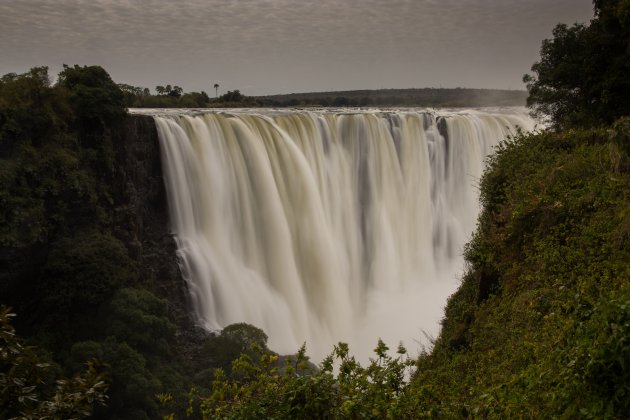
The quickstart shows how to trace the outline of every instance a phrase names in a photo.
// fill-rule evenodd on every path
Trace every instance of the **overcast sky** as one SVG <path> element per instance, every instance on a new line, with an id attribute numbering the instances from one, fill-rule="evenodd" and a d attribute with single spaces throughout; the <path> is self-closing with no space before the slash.
<path id="1" fill-rule="evenodd" d="M 49 65 L 52 74 L 57 74 L 63 64 L 97 64 L 103 66 L 117 82 L 146 87 L 169 84 L 182 86 L 185 91 L 198 90 L 213 92 L 214 83 L 220 83 L 220 92 L 237 89 L 247 95 L 317 91 L 390 88 L 431 87 L 524 88 L 521 79 L 538 57 L 542 40 L 551 36 L 551 30 L 556 23 L 588 22 L 593 14 L 591 0 L 0 0 L 0 74 L 25 71 L 36 65 Z"/>

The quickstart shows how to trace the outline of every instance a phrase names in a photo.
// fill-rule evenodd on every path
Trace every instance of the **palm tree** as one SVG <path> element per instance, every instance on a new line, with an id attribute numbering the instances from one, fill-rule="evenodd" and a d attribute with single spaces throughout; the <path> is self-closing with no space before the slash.
<path id="1" fill-rule="evenodd" d="M 218 99 L 218 91 L 219 85 L 220 84 L 216 83 L 214 85 L 215 90 L 215 94 Z"/>

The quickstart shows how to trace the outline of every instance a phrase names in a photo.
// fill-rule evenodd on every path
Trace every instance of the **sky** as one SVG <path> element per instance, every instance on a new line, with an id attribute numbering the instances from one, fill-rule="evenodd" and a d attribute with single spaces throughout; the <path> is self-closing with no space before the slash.
<path id="1" fill-rule="evenodd" d="M 11 72 L 22 73 L 35 66 L 49 65 L 51 75 L 57 75 L 63 64 L 102 65 L 116 82 L 154 89 L 156 85 L 179 85 L 186 91 L 205 91 L 212 95 L 215 82 L 220 85 L 219 94 L 237 89 L 246 95 L 391 88 L 451 87 L 523 89 L 522 77 L 538 58 L 542 40 L 551 37 L 551 30 L 558 23 L 588 22 L 593 16 L 592 0 L 0 0 L 0 75 Z"/>

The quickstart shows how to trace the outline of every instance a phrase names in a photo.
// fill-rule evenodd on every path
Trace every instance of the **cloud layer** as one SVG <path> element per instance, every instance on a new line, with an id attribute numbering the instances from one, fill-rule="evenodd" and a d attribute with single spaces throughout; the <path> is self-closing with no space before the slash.
<path id="1" fill-rule="evenodd" d="M 451 86 L 521 88 L 520 78 L 536 59 L 541 42 L 558 22 L 588 21 L 592 15 L 591 0 L 405 0 L 190 0 L 178 2 L 169 0 L 0 0 L 0 74 L 24 71 L 35 65 L 49 65 L 57 71 L 62 63 L 102 64 L 117 81 L 152 87 L 158 84 L 179 84 L 187 90 L 212 90 L 213 83 L 220 83 L 223 89 L 239 89 L 247 94 L 390 87 Z"/>

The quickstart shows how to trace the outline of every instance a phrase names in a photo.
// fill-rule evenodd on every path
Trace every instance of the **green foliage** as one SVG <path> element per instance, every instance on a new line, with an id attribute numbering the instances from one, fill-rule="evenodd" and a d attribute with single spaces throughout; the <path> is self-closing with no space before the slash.
<path id="1" fill-rule="evenodd" d="M 72 109 L 75 118 L 72 122 L 72 129 L 78 136 L 79 143 L 82 147 L 82 158 L 86 165 L 101 176 L 111 176 L 113 169 L 113 152 L 112 131 L 119 127 L 127 115 L 123 92 L 104 69 L 99 66 L 83 66 L 75 65 L 71 67 L 64 65 L 63 71 L 58 74 L 57 88 L 67 92 L 69 105 Z"/>
<path id="2" fill-rule="evenodd" d="M 50 84 L 46 67 L 36 68 L 22 75 L 10 74 L 0 78 L 0 261 L 5 268 L 0 274 L 0 295 L 3 301 L 19 309 L 18 327 L 54 361 L 38 381 L 43 393 L 56 401 L 57 408 L 31 405 L 27 410 L 63 419 L 72 405 L 78 410 L 83 402 L 69 398 L 68 393 L 81 397 L 79 380 L 89 381 L 90 375 L 82 373 L 84 360 L 95 358 L 104 363 L 112 381 L 107 408 L 99 408 L 94 415 L 98 418 L 154 418 L 159 415 L 154 393 L 169 391 L 179 398 L 190 385 L 183 377 L 179 357 L 174 352 L 174 327 L 169 318 L 166 303 L 147 290 L 128 289 L 139 286 L 139 263 L 129 255 L 126 245 L 114 236 L 115 172 L 114 145 L 122 136 L 120 123 L 126 118 L 123 93 L 101 67 L 65 66 L 56 85 Z M 68 375 L 79 375 L 72 380 L 55 385 L 55 362 L 64 367 Z M 30 369 L 27 362 L 20 365 Z"/>
<path id="3" fill-rule="evenodd" d="M 98 189 L 86 169 L 82 168 L 79 154 L 72 149 L 49 144 L 40 147 L 24 146 L 0 170 L 0 198 L 3 204 L 0 217 L 3 223 L 0 229 L 0 241 L 3 245 L 24 246 L 45 240 L 56 232 L 88 220 L 97 221 L 104 216 L 98 207 L 99 194 Z"/>
<path id="4" fill-rule="evenodd" d="M 44 305 L 44 310 L 49 311 L 54 309 L 65 312 L 80 311 L 85 308 L 95 308 L 111 298 L 115 291 L 126 284 L 132 284 L 136 279 L 138 274 L 135 264 L 129 257 L 126 249 L 120 241 L 109 235 L 96 232 L 83 232 L 71 238 L 64 238 L 52 244 L 47 262 L 44 268 L 45 278 L 42 285 L 42 299 L 40 303 Z"/>
<path id="5" fill-rule="evenodd" d="M 201 351 L 203 355 L 208 355 L 213 370 L 219 368 L 230 374 L 233 361 L 239 358 L 242 353 L 256 359 L 260 351 L 268 354 L 267 341 L 267 336 L 263 331 L 256 327 L 245 323 L 238 323 L 227 326 L 218 335 L 208 338 L 204 344 Z"/>
<path id="6" fill-rule="evenodd" d="M 39 144 L 44 141 L 53 140 L 49 138 L 50 134 L 63 130 L 71 111 L 66 103 L 66 96 L 64 91 L 51 88 L 48 73 L 48 67 L 36 67 L 24 74 L 18 75 L 13 73 L 3 76 L 0 80 L 0 158 L 10 157 L 14 151 L 22 145 Z"/>
<path id="7" fill-rule="evenodd" d="M 585 127 L 611 123 L 622 116 L 630 114 L 630 51 L 627 47 L 630 37 L 630 2 L 626 0 L 600 0 L 594 2 L 596 16 L 588 26 L 577 24 L 570 27 L 560 23 L 553 31 L 553 38 L 544 41 L 541 48 L 541 60 L 532 66 L 533 75 L 525 75 L 524 79 L 529 92 L 528 103 L 537 115 L 548 118 L 556 128 Z"/>
<path id="8" fill-rule="evenodd" d="M 579 324 L 575 339 L 568 354 L 571 356 L 562 374 L 565 379 L 563 396 L 568 410 L 574 410 L 570 398 L 579 398 L 585 406 L 573 414 L 594 418 L 613 417 L 620 413 L 630 413 L 630 367 L 627 363 L 630 359 L 630 301 L 627 294 L 625 300 L 613 300 L 601 303 L 593 309 L 591 318 Z M 571 379 L 577 376 L 582 387 L 576 387 L 576 381 Z"/>
<path id="9" fill-rule="evenodd" d="M 0 79 L 0 243 L 3 264 L 8 262 L 12 269 L 4 272 L 0 290 L 3 302 L 16 307 L 21 312 L 20 324 L 27 335 L 39 334 L 37 342 L 66 346 L 69 336 L 79 336 L 90 329 L 91 317 L 101 304 L 112 296 L 113 290 L 126 282 L 134 281 L 137 275 L 123 245 L 106 232 L 111 223 L 112 189 L 110 179 L 113 169 L 112 138 L 109 128 L 103 128 L 104 121 L 124 114 L 124 109 L 115 101 L 109 101 L 108 116 L 92 118 L 82 108 L 94 93 L 94 106 L 101 107 L 103 97 L 111 93 L 115 99 L 117 89 L 102 68 L 64 68 L 58 85 L 50 86 L 47 69 L 41 66 L 21 75 L 9 74 Z M 73 328 L 68 328 L 68 323 L 77 321 Z"/>
<path id="10" fill-rule="evenodd" d="M 251 348 L 255 345 L 263 349 L 267 349 L 267 335 L 260 329 L 245 323 L 238 323 L 236 324 L 232 324 L 224 328 L 221 332 L 220 336 L 234 341 L 241 346 L 241 352 L 245 351 Z"/>
<path id="11" fill-rule="evenodd" d="M 49 228 L 47 210 L 51 211 L 51 218 L 58 219 L 64 216 L 57 213 L 61 206 L 50 205 L 54 198 L 64 194 L 71 201 L 90 200 L 89 191 L 80 187 L 84 179 L 77 171 L 78 157 L 71 149 L 72 140 L 64 134 L 71 113 L 66 105 L 64 92 L 49 86 L 47 67 L 38 67 L 22 75 L 5 75 L 0 82 L 0 245 L 28 246 L 47 237 Z"/>
<path id="12" fill-rule="evenodd" d="M 100 317 L 103 325 L 98 327 L 98 333 L 93 339 L 74 343 L 66 362 L 67 369 L 72 371 L 78 367 L 78 361 L 88 358 L 97 359 L 106 365 L 111 378 L 108 407 L 98 412 L 100 418 L 157 418 L 159 408 L 154 396 L 167 391 L 173 392 L 179 398 L 183 398 L 187 383 L 182 379 L 177 359 L 172 350 L 175 328 L 168 318 L 166 301 L 158 298 L 147 290 L 122 288 L 113 297 L 103 308 Z"/>
<path id="13" fill-rule="evenodd" d="M 170 343 L 175 333 L 175 325 L 169 320 L 166 301 L 158 298 L 147 290 L 139 289 L 120 289 L 105 309 L 109 320 L 105 328 L 105 334 L 123 339 L 135 348 L 147 354 L 168 356 L 170 352 Z"/>
<path id="14" fill-rule="evenodd" d="M 219 96 L 219 101 L 222 102 L 239 102 L 243 101 L 245 97 L 241 94 L 239 90 L 235 90 L 233 91 L 229 91 L 220 97 Z"/>
<path id="15" fill-rule="evenodd" d="M 404 418 L 406 408 L 402 404 L 402 398 L 408 385 L 404 373 L 413 365 L 405 356 L 407 351 L 399 346 L 397 358 L 390 356 L 386 345 L 380 340 L 375 351 L 376 356 L 367 367 L 362 367 L 349 353 L 348 345 L 341 343 L 335 347 L 333 353 L 324 360 L 318 370 L 309 363 L 304 345 L 295 356 L 286 358 L 284 366 L 279 366 L 278 356 L 260 351 L 258 362 L 253 362 L 251 356 L 245 355 L 234 361 L 232 369 L 238 379 L 229 379 L 220 368 L 216 372 L 209 396 L 201 397 L 194 390 L 191 396 L 190 414 L 198 413 L 203 418 L 393 418 Z"/>
<path id="16" fill-rule="evenodd" d="M 0 82 L 0 169 L 0 244 L 7 246 L 24 247 L 43 242 L 63 229 L 72 230 L 72 226 L 108 221 L 102 208 L 111 198 L 108 187 L 98 180 L 97 176 L 108 176 L 112 170 L 112 143 L 104 124 L 112 123 L 125 115 L 121 100 L 121 92 L 101 67 L 71 67 L 66 66 L 60 75 L 58 86 L 50 86 L 46 67 L 38 67 L 22 75 L 5 75 Z"/>
<path id="17" fill-rule="evenodd" d="M 123 91 L 125 104 L 129 107 L 142 108 L 206 108 L 211 100 L 205 91 L 197 92 L 184 92 L 182 87 L 176 86 L 162 86 L 160 85 L 155 88 L 157 95 L 151 95 L 149 88 L 136 87 L 126 84 L 118 84 L 119 88 Z"/>
<path id="18" fill-rule="evenodd" d="M 93 124 L 97 121 L 109 125 L 125 115 L 124 95 L 120 88 L 112 80 L 108 73 L 101 66 L 82 66 L 76 65 L 72 67 L 64 65 L 58 79 L 58 85 L 68 90 L 70 94 L 69 100 L 74 112 L 79 119 L 83 119 Z"/>
<path id="19" fill-rule="evenodd" d="M 111 337 L 101 342 L 90 341 L 74 343 L 71 352 L 70 365 L 75 365 L 77 360 L 83 358 L 97 358 L 106 366 L 111 379 L 108 406 L 106 410 L 99 410 L 100 417 L 109 418 L 113 417 L 132 418 L 139 415 L 148 418 L 157 414 L 157 405 L 153 400 L 152 396 L 162 391 L 160 382 L 151 371 L 147 365 L 147 361 L 145 357 L 125 342 L 120 342 L 115 337 Z"/>
<path id="20" fill-rule="evenodd" d="M 16 336 L 15 331 L 10 322 L 13 315 L 7 307 L 0 307 L 0 417 L 5 418 L 29 419 L 40 418 L 63 419 L 89 417 L 96 406 L 105 405 L 107 385 L 104 376 L 96 370 L 94 363 L 89 362 L 86 367 L 69 379 L 63 378 L 57 379 L 54 387 L 47 386 L 53 382 L 51 366 L 41 360 L 32 347 L 26 346 L 20 338 Z"/>

